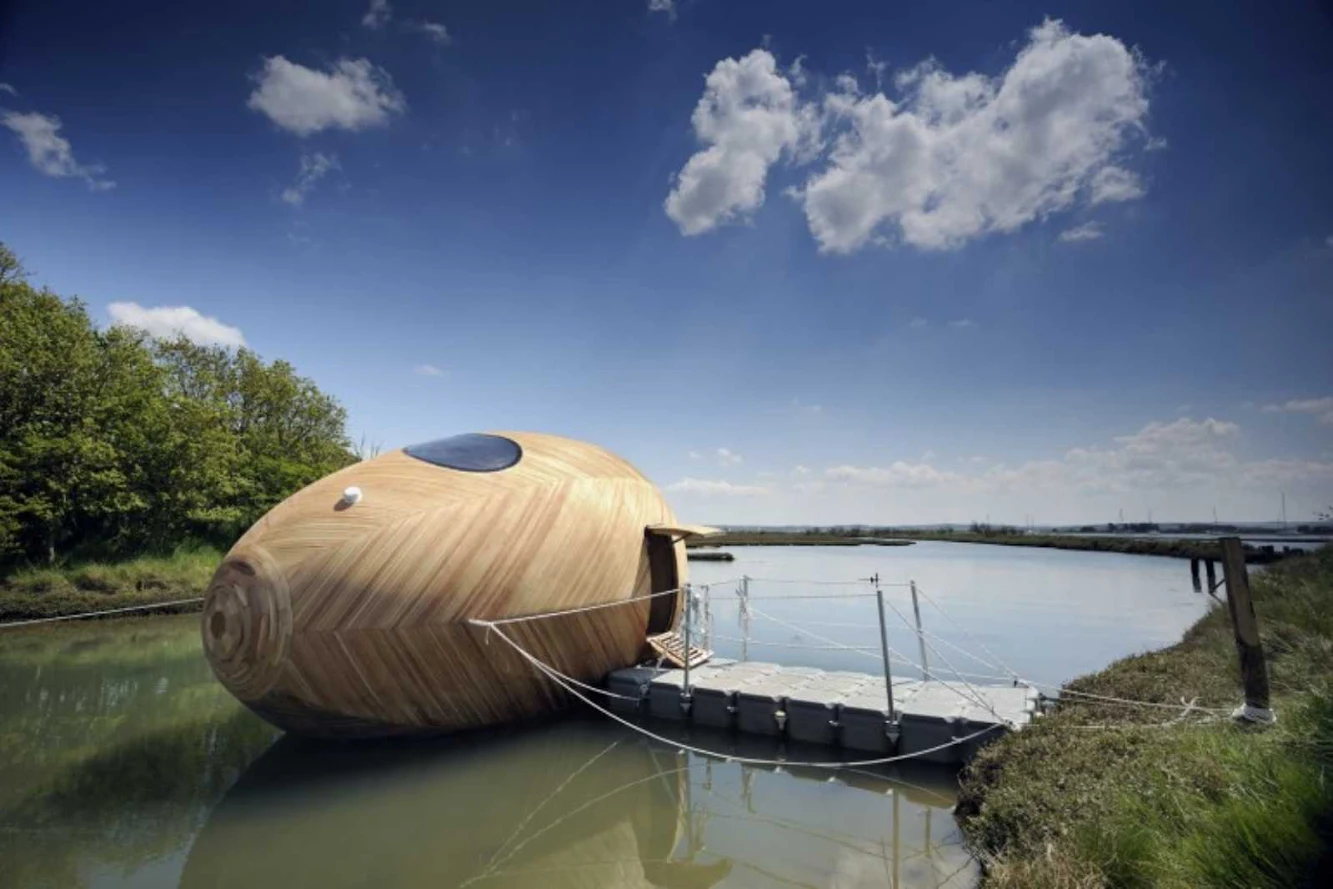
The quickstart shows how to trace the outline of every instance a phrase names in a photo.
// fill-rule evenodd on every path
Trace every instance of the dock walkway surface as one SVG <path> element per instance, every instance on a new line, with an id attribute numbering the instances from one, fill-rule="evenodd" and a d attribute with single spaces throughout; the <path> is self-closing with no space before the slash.
<path id="1" fill-rule="evenodd" d="M 878 755 L 918 755 L 927 762 L 960 764 L 1002 730 L 1021 729 L 1037 715 L 1038 691 L 1027 686 L 966 684 L 935 679 L 892 679 L 894 709 L 891 714 L 884 676 L 716 658 L 690 670 L 687 694 L 685 670 L 652 666 L 634 666 L 613 671 L 605 680 L 606 689 L 619 697 L 611 698 L 613 708 L 623 714 L 640 714 L 715 728 Z M 985 732 L 962 744 L 949 742 Z"/>

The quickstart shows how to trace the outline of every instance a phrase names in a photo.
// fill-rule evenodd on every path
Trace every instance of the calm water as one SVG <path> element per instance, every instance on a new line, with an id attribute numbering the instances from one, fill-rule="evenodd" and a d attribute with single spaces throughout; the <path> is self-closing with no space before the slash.
<path id="1" fill-rule="evenodd" d="M 946 771 L 917 769 L 829 774 L 797 769 L 772 770 L 712 762 L 644 741 L 595 719 L 571 718 L 521 730 L 410 744 L 310 745 L 283 738 L 238 705 L 214 682 L 200 652 L 196 616 L 182 616 L 4 631 L 0 636 L 0 886 L 186 887 L 497 886 L 969 886 L 977 877 L 951 816 L 955 777 Z M 1205 607 L 1189 589 L 1187 562 L 1140 557 L 926 543 L 906 548 L 738 549 L 736 563 L 692 565 L 696 582 L 741 574 L 772 578 L 856 579 L 877 571 L 884 581 L 915 578 L 993 652 L 1023 674 L 1054 681 L 1101 666 L 1119 656 L 1172 641 Z M 865 589 L 754 581 L 755 607 L 784 621 L 821 621 L 819 632 L 859 647 L 876 639 L 873 599 L 763 601 L 767 596 L 863 593 Z M 878 666 L 860 654 L 791 648 L 764 650 L 755 645 L 750 656 L 871 670 Z M 712 607 L 715 636 L 739 635 L 728 585 L 718 585 Z M 755 618 L 752 638 L 795 645 L 812 642 L 771 621 Z M 926 627 L 962 645 L 964 636 L 925 605 Z M 915 637 L 895 626 L 891 645 L 910 654 Z M 693 735 L 695 744 L 735 749 L 736 739 Z M 769 757 L 774 749 L 745 740 L 743 753 Z M 892 587 L 891 601 L 908 608 L 905 591 Z M 738 645 L 719 639 L 714 646 L 724 654 Z"/>

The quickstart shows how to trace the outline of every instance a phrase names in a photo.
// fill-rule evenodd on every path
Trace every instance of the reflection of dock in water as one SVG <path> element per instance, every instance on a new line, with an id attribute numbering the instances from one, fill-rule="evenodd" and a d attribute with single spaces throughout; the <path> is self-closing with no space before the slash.
<path id="1" fill-rule="evenodd" d="M 454 886 L 614 886 L 709 887 L 725 882 L 810 885 L 966 885 L 975 874 L 951 815 L 952 787 L 940 772 L 790 770 L 713 762 L 582 721 L 569 721 L 511 734 L 489 734 L 411 745 L 318 745 L 281 741 L 249 768 L 210 816 L 189 853 L 180 886 L 319 887 L 355 884 Z M 750 737 L 739 742 L 746 751 L 771 757 L 772 745 Z"/>

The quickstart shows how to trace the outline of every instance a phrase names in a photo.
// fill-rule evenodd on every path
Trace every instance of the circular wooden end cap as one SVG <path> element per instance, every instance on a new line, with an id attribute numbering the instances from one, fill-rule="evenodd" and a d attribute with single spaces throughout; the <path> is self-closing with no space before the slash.
<path id="1" fill-rule="evenodd" d="M 292 629 L 291 600 L 285 577 L 263 550 L 256 547 L 228 555 L 215 574 L 206 593 L 201 628 L 205 653 L 216 676 L 235 695 L 243 701 L 256 700 L 276 684 L 289 652 Z"/>

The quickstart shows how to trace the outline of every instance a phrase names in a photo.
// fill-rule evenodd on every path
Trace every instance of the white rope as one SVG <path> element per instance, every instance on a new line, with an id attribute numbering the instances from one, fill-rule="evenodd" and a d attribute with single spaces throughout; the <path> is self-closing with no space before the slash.
<path id="1" fill-rule="evenodd" d="M 997 720 L 1012 725 L 1010 721 L 1001 716 L 990 702 L 983 697 L 971 684 L 933 644 L 923 636 L 919 637 L 935 656 L 944 662 L 947 668 L 954 673 L 973 696 L 975 701 L 984 709 L 989 711 Z M 909 630 L 915 632 L 913 624 L 900 610 L 885 598 L 884 603 L 895 613 Z M 923 677 L 928 675 L 929 671 L 922 668 Z M 944 687 L 949 687 L 946 683 Z"/>
<path id="2" fill-rule="evenodd" d="M 203 597 L 195 598 L 91 612 L 23 620 L 0 624 L 0 629 L 34 625 L 62 621 L 75 620 L 117 614 L 164 608 L 181 605 L 203 602 Z"/>
<path id="3" fill-rule="evenodd" d="M 782 578 L 768 578 L 751 576 L 749 580 L 767 583 L 798 585 L 823 586 L 863 586 L 868 582 L 864 580 L 849 580 L 845 581 L 831 580 L 813 580 Z M 896 586 L 907 587 L 908 583 L 884 583 L 880 586 Z"/>
<path id="4" fill-rule="evenodd" d="M 571 810 L 543 827 L 512 848 L 509 853 L 496 864 L 497 868 L 513 857 L 526 845 L 575 815 L 608 798 L 633 787 L 670 775 L 689 771 L 688 765 L 673 769 L 656 772 L 651 775 L 625 783 Z M 460 884 L 460 889 L 503 872 L 496 870 L 490 870 L 474 876 Z"/>
<path id="5" fill-rule="evenodd" d="M 586 761 L 579 768 L 569 775 L 535 807 L 527 812 L 507 839 L 497 849 L 484 869 L 484 873 L 494 871 L 502 860 L 508 860 L 508 857 L 501 859 L 501 855 L 518 837 L 529 822 L 548 804 L 582 773 L 620 744 L 621 739 L 617 738 L 600 752 Z"/>
<path id="6" fill-rule="evenodd" d="M 1135 700 L 1071 690 L 1060 684 L 1038 682 L 1024 678 L 1009 666 L 983 643 L 964 628 L 932 597 L 918 584 L 917 591 L 961 633 L 970 641 L 976 644 L 996 662 L 993 666 L 1008 672 L 1014 680 L 1024 685 L 1041 690 L 1054 690 L 1061 696 L 1070 695 L 1121 705 L 1160 709 L 1176 709 L 1175 705 Z M 1195 710 L 1217 714 L 1229 713 L 1229 710 L 1218 708 L 1207 708 L 1196 706 Z M 938 638 L 936 634 L 925 631 Z"/>
<path id="7" fill-rule="evenodd" d="M 974 637 L 965 629 L 937 602 L 918 584 L 916 588 L 918 593 L 923 597 L 959 631 L 970 641 L 977 645 L 996 662 L 991 668 L 997 668 L 1011 674 L 1013 678 L 1023 684 L 1034 685 L 1034 683 L 1028 682 L 1002 660 L 987 648 L 984 643 Z"/>
<path id="8" fill-rule="evenodd" d="M 778 602 L 814 600 L 827 601 L 838 599 L 862 599 L 875 597 L 873 593 L 842 593 L 840 594 L 810 595 L 776 596 L 756 596 L 752 595 L 748 596 L 749 601 L 763 601 Z M 731 597 L 718 597 L 722 599 L 740 599 L 739 595 Z"/>
<path id="9" fill-rule="evenodd" d="M 972 694 L 966 694 L 944 680 L 939 679 L 940 685 L 969 702 L 989 711 L 997 720 L 1012 727 L 1012 722 L 1000 716 L 966 680 L 962 680 Z M 753 608 L 755 614 L 810 637 L 839 646 L 838 640 L 808 631 Z M 890 646 L 886 646 L 890 657 L 897 657 L 903 663 L 919 671 L 924 679 L 929 673 L 925 668 L 900 653 Z M 882 662 L 882 657 L 865 650 L 843 645 L 842 648 L 862 654 L 878 662 Z"/>
<path id="10" fill-rule="evenodd" d="M 768 641 L 752 639 L 744 640 L 740 638 L 723 635 L 717 635 L 712 638 L 720 641 L 733 642 L 737 643 L 745 641 L 752 645 L 778 648 L 825 651 L 843 651 L 868 654 L 879 650 L 866 647 L 855 647 L 843 645 L 811 645 Z M 891 660 L 906 665 L 911 665 L 907 661 L 891 656 Z"/>
<path id="11" fill-rule="evenodd" d="M 620 606 L 646 601 L 660 596 L 677 594 L 683 592 L 683 588 L 676 588 L 610 602 L 601 603 L 558 611 L 496 619 L 484 622 L 491 624 L 505 624 L 545 619 L 582 613 L 605 608 Z"/>
<path id="12" fill-rule="evenodd" d="M 1178 709 L 1177 705 L 1135 700 L 1085 692 L 1049 685 L 1039 685 L 1035 687 L 1055 689 L 1062 699 L 1066 694 L 1102 702 L 1141 707 L 1174 710 Z M 1195 705 L 1191 708 L 1196 711 L 1214 714 L 1230 714 L 1230 709 L 1204 707 Z"/>
<path id="13" fill-rule="evenodd" d="M 735 763 L 769 766 L 769 765 L 835 769 L 879 765 L 922 757 L 956 745 L 966 743 L 1002 727 L 1002 724 L 993 724 L 980 730 L 927 749 L 908 754 L 866 760 L 843 762 L 775 760 L 732 755 L 696 747 L 656 734 L 602 707 L 570 686 L 565 686 L 566 690 L 589 706 L 622 725 L 659 743 L 704 756 Z M 533 666 L 558 683 L 563 685 L 558 673 L 550 668 L 511 639 L 499 628 L 492 625 L 494 632 Z M 469 623 L 486 627 L 490 622 L 473 619 Z"/>
<path id="14" fill-rule="evenodd" d="M 612 698 L 634 702 L 637 706 L 642 697 L 623 695 L 585 683 L 575 678 L 559 672 L 550 666 L 551 671 L 556 673 L 564 680 L 588 691 Z M 500 630 L 495 626 L 498 622 L 474 620 L 469 623 L 486 625 L 488 631 L 487 638 L 489 642 L 489 633 L 492 631 L 508 640 Z"/>

